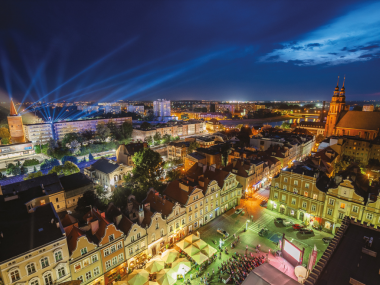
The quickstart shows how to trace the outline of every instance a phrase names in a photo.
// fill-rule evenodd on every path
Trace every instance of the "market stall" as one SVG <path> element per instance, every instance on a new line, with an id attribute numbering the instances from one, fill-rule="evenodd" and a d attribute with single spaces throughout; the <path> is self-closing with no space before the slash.
<path id="1" fill-rule="evenodd" d="M 143 269 L 138 269 L 140 270 L 135 270 L 131 273 L 128 276 L 128 284 L 131 285 L 142 285 L 149 281 L 149 272 Z"/>

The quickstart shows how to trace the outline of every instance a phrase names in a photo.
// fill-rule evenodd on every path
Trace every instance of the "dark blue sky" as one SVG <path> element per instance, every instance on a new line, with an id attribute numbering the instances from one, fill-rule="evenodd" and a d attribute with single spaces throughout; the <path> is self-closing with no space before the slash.
<path id="1" fill-rule="evenodd" d="M 273 1 L 194 1 L 0 1 L 0 101 L 10 95 L 20 101 L 35 101 L 42 97 L 45 101 L 64 100 L 153 100 L 158 98 L 179 99 L 234 100 L 316 100 L 331 99 L 337 77 L 346 75 L 347 100 L 380 99 L 380 82 L 379 78 L 380 60 L 380 3 L 371 1 Z"/>

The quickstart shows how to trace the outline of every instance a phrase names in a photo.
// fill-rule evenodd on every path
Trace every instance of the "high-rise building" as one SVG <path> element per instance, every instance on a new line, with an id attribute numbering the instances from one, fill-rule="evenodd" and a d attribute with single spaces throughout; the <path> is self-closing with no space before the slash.
<path id="1" fill-rule="evenodd" d="M 8 117 L 7 117 L 9 128 L 12 143 L 24 143 L 25 141 L 24 127 L 23 126 L 22 117 L 18 114 L 14 105 L 13 100 L 11 100 L 10 105 L 10 113 Z"/>
<path id="2" fill-rule="evenodd" d="M 153 102 L 154 115 L 158 117 L 166 117 L 171 116 L 171 111 L 170 100 L 159 99 Z"/>

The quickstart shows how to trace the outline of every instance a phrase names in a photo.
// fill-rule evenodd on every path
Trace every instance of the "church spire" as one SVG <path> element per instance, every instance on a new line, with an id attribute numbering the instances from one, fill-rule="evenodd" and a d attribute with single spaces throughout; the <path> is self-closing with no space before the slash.
<path id="1" fill-rule="evenodd" d="M 10 105 L 10 116 L 17 116 L 18 114 L 15 107 L 12 99 L 11 98 Z"/>
<path id="2" fill-rule="evenodd" d="M 335 89 L 334 94 L 335 98 L 337 96 L 339 96 L 339 77 L 338 75 L 337 85 Z"/>
<path id="3" fill-rule="evenodd" d="M 342 87 L 340 91 L 340 97 L 345 97 L 345 89 L 344 85 L 345 81 L 345 76 L 344 79 Z"/>

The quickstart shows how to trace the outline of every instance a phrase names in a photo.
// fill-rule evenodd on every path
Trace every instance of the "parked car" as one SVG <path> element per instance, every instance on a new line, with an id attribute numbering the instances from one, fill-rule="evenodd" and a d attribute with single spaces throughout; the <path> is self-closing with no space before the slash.
<path id="1" fill-rule="evenodd" d="M 304 225 L 296 224 L 294 225 L 293 226 L 294 231 L 295 230 L 299 230 L 305 228 L 305 226 Z"/>
<path id="2" fill-rule="evenodd" d="M 260 205 L 262 207 L 267 207 L 267 200 L 266 202 L 265 200 L 261 202 Z"/>
<path id="3" fill-rule="evenodd" d="M 307 229 L 301 228 L 299 231 L 300 234 L 305 235 L 310 235 L 314 234 L 313 230 L 309 229 Z"/>
<path id="4" fill-rule="evenodd" d="M 292 221 L 288 220 L 283 220 L 282 223 L 284 226 L 293 226 L 294 224 Z"/>
<path id="5" fill-rule="evenodd" d="M 223 235 L 225 239 L 226 238 L 229 236 L 229 233 L 224 230 L 220 228 L 219 229 L 218 227 L 217 232 Z"/>
<path id="6" fill-rule="evenodd" d="M 259 232 L 259 236 L 266 236 L 268 234 L 269 230 L 266 228 L 262 228 Z"/>
<path id="7" fill-rule="evenodd" d="M 283 223 L 283 220 L 286 220 L 283 218 L 275 218 L 274 222 L 275 221 L 277 223 Z"/>
<path id="8" fill-rule="evenodd" d="M 236 210 L 235 213 L 236 214 L 240 214 L 242 211 L 242 209 L 240 208 Z"/>
<path id="9" fill-rule="evenodd" d="M 323 239 L 322 237 L 322 241 L 325 243 L 329 243 L 334 239 L 330 237 L 324 237 Z"/>

